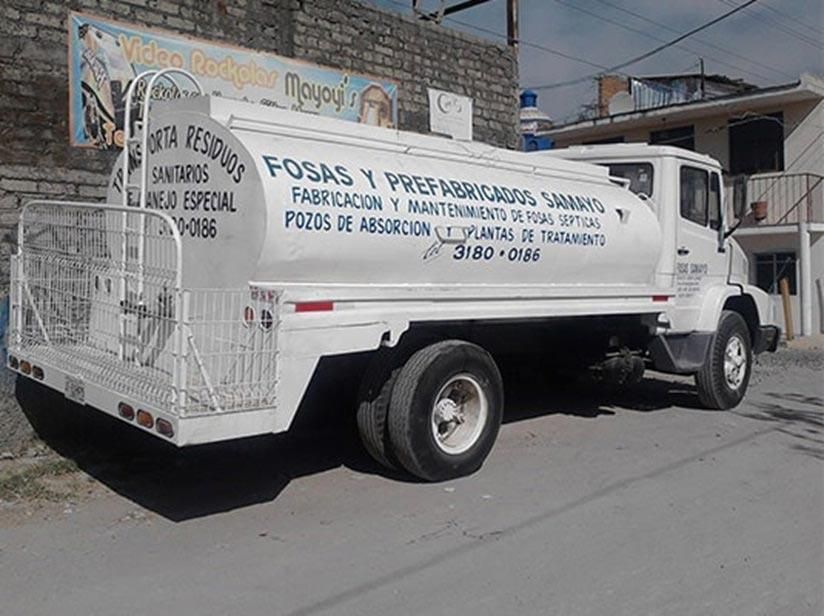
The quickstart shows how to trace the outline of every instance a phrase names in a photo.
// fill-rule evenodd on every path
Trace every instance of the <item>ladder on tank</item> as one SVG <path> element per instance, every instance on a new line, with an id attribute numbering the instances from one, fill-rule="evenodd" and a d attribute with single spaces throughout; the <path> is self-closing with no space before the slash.
<path id="1" fill-rule="evenodd" d="M 146 71 L 137 76 L 130 84 L 127 91 L 124 120 L 124 139 L 121 174 L 122 178 L 122 206 L 143 210 L 147 207 L 148 161 L 148 148 L 150 132 L 150 110 L 155 84 L 163 78 L 171 83 L 178 96 L 182 96 L 182 91 L 172 76 L 182 76 L 193 85 L 196 95 L 203 95 L 203 89 L 195 77 L 187 71 L 179 68 L 169 68 L 156 71 Z M 118 354 L 121 361 L 140 363 L 145 323 L 144 316 L 147 310 L 144 294 L 146 235 L 146 215 L 142 213 L 122 213 L 118 295 L 119 303 L 119 335 Z M 132 103 L 140 84 L 146 84 L 140 102 L 139 117 L 133 124 L 131 120 Z M 132 181 L 133 156 L 135 168 L 139 162 L 139 175 L 136 182 Z M 138 196 L 136 202 L 129 202 L 134 190 Z"/>

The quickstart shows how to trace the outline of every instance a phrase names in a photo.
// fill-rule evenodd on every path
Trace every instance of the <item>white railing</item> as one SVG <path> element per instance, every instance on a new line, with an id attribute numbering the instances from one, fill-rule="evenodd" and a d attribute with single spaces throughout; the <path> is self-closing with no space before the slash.
<path id="1" fill-rule="evenodd" d="M 162 212 L 102 204 L 37 201 L 27 204 L 22 210 L 18 232 L 18 251 L 12 263 L 12 310 L 9 341 L 10 350 L 26 357 L 41 359 L 131 399 L 153 405 L 178 415 L 272 407 L 277 373 L 278 296 L 256 309 L 271 313 L 270 326 L 244 323 L 244 308 L 251 303 L 249 289 L 229 290 L 184 289 L 181 237 L 172 220 Z M 122 224 L 123 218 L 143 217 L 143 225 Z"/>
<path id="2" fill-rule="evenodd" d="M 750 203 L 762 201 L 767 203 L 767 218 L 759 223 L 760 226 L 794 224 L 801 222 L 824 222 L 824 176 L 812 173 L 773 173 L 769 174 L 760 174 L 747 179 L 747 199 Z M 743 226 L 751 226 L 755 224 L 749 211 Z M 727 215 L 732 216 L 731 210 Z M 730 204 L 734 201 L 729 199 Z"/>

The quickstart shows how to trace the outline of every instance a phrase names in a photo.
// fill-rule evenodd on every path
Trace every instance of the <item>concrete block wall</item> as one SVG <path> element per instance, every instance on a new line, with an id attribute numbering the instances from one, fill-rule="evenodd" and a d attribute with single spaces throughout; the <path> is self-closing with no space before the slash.
<path id="1" fill-rule="evenodd" d="M 511 49 L 428 23 L 386 12 L 353 0 L 4 0 L 0 5 L 0 297 L 8 293 L 9 257 L 16 248 L 16 221 L 21 204 L 33 198 L 97 200 L 105 197 L 105 184 L 117 153 L 69 146 L 67 20 L 71 9 L 104 17 L 307 60 L 320 64 L 399 81 L 399 128 L 426 133 L 428 124 L 427 86 L 455 91 L 474 98 L 475 139 L 514 149 L 518 145 L 517 58 Z M 25 433 L 7 382 L 0 383 L 0 451 L 11 446 L 8 435 Z"/>

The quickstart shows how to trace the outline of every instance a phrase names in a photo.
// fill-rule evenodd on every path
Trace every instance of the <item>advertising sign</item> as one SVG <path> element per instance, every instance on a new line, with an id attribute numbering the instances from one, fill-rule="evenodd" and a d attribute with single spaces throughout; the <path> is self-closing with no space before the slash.
<path id="1" fill-rule="evenodd" d="M 125 100 L 128 87 L 132 80 L 143 71 L 174 67 L 188 70 L 198 79 L 206 94 L 237 99 L 285 109 L 306 112 L 385 127 L 397 127 L 397 83 L 329 68 L 275 55 L 110 21 L 87 14 L 72 12 L 69 19 L 70 107 L 71 145 L 108 149 L 122 147 Z M 158 98 L 169 97 L 177 87 L 168 82 L 157 84 L 160 91 L 152 92 Z M 179 86 L 185 95 L 186 85 L 181 80 Z"/>

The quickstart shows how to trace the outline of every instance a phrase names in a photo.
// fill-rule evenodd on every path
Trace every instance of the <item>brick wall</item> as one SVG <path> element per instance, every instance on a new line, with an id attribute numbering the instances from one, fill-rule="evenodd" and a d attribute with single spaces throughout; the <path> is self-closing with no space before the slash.
<path id="1" fill-rule="evenodd" d="M 69 147 L 67 18 L 70 10 L 78 10 L 121 21 L 145 25 L 312 61 L 321 64 L 399 81 L 399 124 L 402 129 L 426 132 L 428 124 L 427 85 L 474 97 L 474 138 L 498 145 L 516 148 L 518 142 L 517 65 L 515 54 L 509 49 L 431 24 L 400 16 L 350 0 L 5 0 L 0 5 L 0 246 L 0 296 L 7 294 L 9 258 L 16 246 L 16 218 L 21 204 L 33 198 L 93 200 L 105 197 L 105 183 L 117 153 Z M 0 384 L 0 425 L 3 433 L 15 432 L 8 425 L 15 406 L 6 386 Z M 4 434 L 0 433 L 0 450 L 5 446 Z"/>

